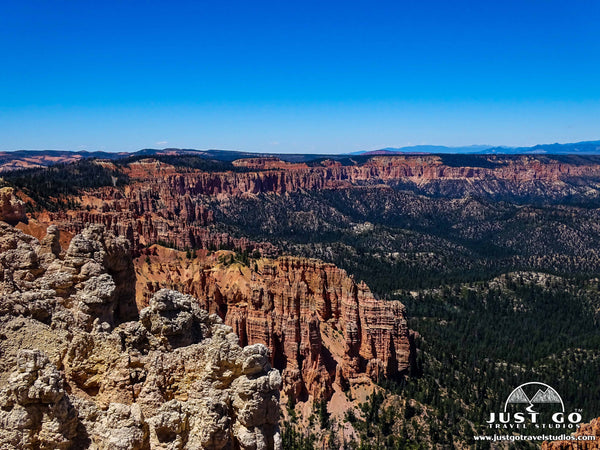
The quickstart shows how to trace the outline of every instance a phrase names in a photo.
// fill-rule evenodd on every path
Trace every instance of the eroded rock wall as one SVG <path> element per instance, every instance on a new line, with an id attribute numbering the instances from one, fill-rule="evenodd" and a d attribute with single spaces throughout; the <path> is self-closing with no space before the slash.
<path id="1" fill-rule="evenodd" d="M 311 394 L 315 398 L 329 398 L 336 382 L 342 387 L 350 383 L 368 380 L 374 381 L 383 376 L 395 376 L 409 370 L 410 345 L 404 305 L 399 302 L 377 300 L 364 283 L 357 283 L 342 270 L 333 265 L 310 259 L 289 257 L 274 259 L 261 258 L 248 265 L 221 263 L 233 259 L 233 254 L 221 251 L 210 259 L 189 259 L 181 252 L 163 249 L 155 257 L 136 259 L 139 291 L 138 301 L 142 307 L 153 291 L 165 287 L 188 293 L 199 299 L 201 307 L 220 315 L 239 337 L 241 345 L 260 343 L 269 347 L 272 365 L 282 370 L 285 393 L 299 399 Z"/>
<path id="2" fill-rule="evenodd" d="M 58 231 L 51 227 L 41 243 L 4 223 L 0 224 L 0 448 L 33 449 L 254 449 L 281 448 L 278 430 L 280 374 L 270 367 L 267 348 L 262 345 L 239 347 L 237 335 L 218 316 L 201 309 L 197 300 L 190 296 L 167 290 L 156 292 L 138 316 L 135 304 L 135 282 L 128 241 L 105 232 L 103 227 L 93 226 L 73 238 L 64 255 L 57 245 Z"/>
<path id="3" fill-rule="evenodd" d="M 572 435 L 576 438 L 584 436 L 596 438 L 595 439 L 585 440 L 579 440 L 575 439 L 567 441 L 545 441 L 542 445 L 542 450 L 593 450 L 600 449 L 600 418 L 592 420 L 590 423 L 582 424 L 580 428 Z"/>
<path id="4" fill-rule="evenodd" d="M 232 196 L 283 195 L 293 192 L 329 189 L 349 189 L 365 185 L 398 187 L 429 195 L 438 195 L 459 198 L 469 195 L 493 196 L 500 198 L 526 199 L 530 198 L 557 199 L 578 195 L 586 197 L 597 196 L 600 189 L 600 165 L 591 161 L 584 164 L 570 163 L 533 156 L 487 156 L 485 160 L 475 161 L 481 166 L 453 165 L 436 155 L 412 155 L 408 156 L 375 156 L 365 161 L 347 165 L 334 161 L 323 161 L 317 165 L 287 163 L 274 158 L 252 158 L 235 161 L 234 165 L 248 169 L 244 171 L 210 172 L 177 167 L 151 159 L 143 160 L 117 167 L 108 162 L 101 163 L 114 170 L 122 171 L 130 181 L 126 186 L 91 189 L 74 199 L 82 206 L 71 210 L 38 215 L 40 220 L 59 225 L 62 230 L 79 234 L 87 224 L 102 224 L 113 233 L 127 237 L 137 249 L 160 242 L 178 248 L 235 248 L 246 250 L 259 249 L 263 255 L 275 256 L 278 249 L 266 242 L 256 242 L 207 229 L 216 222 L 213 201 L 226 205 Z"/>

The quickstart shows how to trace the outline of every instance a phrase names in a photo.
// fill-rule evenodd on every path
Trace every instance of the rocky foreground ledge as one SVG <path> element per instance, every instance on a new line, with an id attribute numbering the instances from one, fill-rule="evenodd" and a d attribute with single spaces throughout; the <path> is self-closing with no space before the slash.
<path id="1" fill-rule="evenodd" d="M 57 229 L 51 226 L 41 242 L 0 221 L 0 449 L 268 449 L 281 447 L 278 428 L 280 373 L 269 366 L 267 348 L 259 344 L 241 348 L 236 335 L 220 318 L 201 309 L 193 297 L 168 290 L 158 291 L 139 315 L 135 306 L 135 277 L 127 240 L 107 234 L 101 226 L 89 227 L 73 239 L 67 251 L 61 254 Z"/>

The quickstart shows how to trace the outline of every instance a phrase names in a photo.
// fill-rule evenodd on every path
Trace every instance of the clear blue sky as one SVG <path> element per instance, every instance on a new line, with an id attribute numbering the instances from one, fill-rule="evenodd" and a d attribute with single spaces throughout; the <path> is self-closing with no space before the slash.
<path id="1" fill-rule="evenodd" d="M 3 62 L 0 72 L 0 150 L 49 149 L 128 151 L 151 147 L 214 148 L 282 152 L 341 152 L 419 144 L 463 145 L 468 144 L 522 145 L 600 139 L 600 4 L 597 0 L 443 1 L 211 1 L 140 1 L 4 0 L 0 6 L 0 46 Z"/>

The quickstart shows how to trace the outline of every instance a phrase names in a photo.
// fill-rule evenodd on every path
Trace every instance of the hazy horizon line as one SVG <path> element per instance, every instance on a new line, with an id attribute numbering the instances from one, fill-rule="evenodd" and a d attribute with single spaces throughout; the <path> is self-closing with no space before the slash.
<path id="1" fill-rule="evenodd" d="M 145 150 L 158 151 L 178 150 L 204 152 L 215 151 L 245 153 L 250 154 L 271 154 L 275 155 L 279 154 L 318 155 L 349 155 L 353 154 L 388 150 L 390 151 L 417 148 L 440 147 L 450 149 L 475 148 L 480 148 L 484 150 L 499 148 L 509 149 L 526 148 L 533 148 L 538 146 L 561 145 L 572 145 L 588 143 L 600 143 L 600 139 L 596 140 L 592 139 L 572 142 L 562 142 L 540 143 L 532 145 L 504 145 L 482 144 L 449 145 L 441 144 L 409 144 L 401 146 L 388 146 L 363 150 L 344 152 L 319 152 L 309 151 L 305 152 L 265 151 L 256 151 L 235 149 L 215 148 L 171 147 L 156 148 L 150 147 L 142 147 L 134 151 L 120 150 L 62 149 L 24 149 L 0 150 L 0 152 L 60 152 L 85 153 L 134 154 Z"/>

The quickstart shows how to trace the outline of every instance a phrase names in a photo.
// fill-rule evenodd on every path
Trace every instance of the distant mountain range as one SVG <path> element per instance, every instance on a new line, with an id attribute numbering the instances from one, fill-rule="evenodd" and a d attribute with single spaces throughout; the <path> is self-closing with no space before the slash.
<path id="1" fill-rule="evenodd" d="M 545 144 L 528 147 L 513 147 L 482 145 L 476 145 L 456 147 L 428 145 L 409 146 L 398 148 L 390 148 L 341 154 L 303 154 L 269 153 L 234 151 L 212 149 L 208 150 L 180 149 L 171 148 L 163 149 L 145 149 L 135 152 L 99 152 L 56 150 L 21 150 L 0 152 L 0 172 L 5 171 L 32 168 L 46 167 L 61 163 L 70 163 L 83 159 L 94 158 L 115 160 L 130 157 L 140 157 L 158 155 L 192 155 L 219 161 L 233 161 L 237 159 L 263 157 L 277 158 L 290 162 L 307 162 L 324 159 L 333 159 L 342 161 L 379 155 L 428 154 L 457 154 L 480 155 L 500 154 L 519 155 L 529 154 L 534 155 L 589 155 L 600 154 L 600 141 L 586 141 L 577 143 L 557 144 Z"/>
<path id="2" fill-rule="evenodd" d="M 424 145 L 410 146 L 395 148 L 389 147 L 381 149 L 369 151 L 362 151 L 351 153 L 351 155 L 380 155 L 405 154 L 409 153 L 416 154 L 422 153 L 447 154 L 600 154 L 600 141 L 582 141 L 584 142 L 560 144 L 559 143 L 549 144 L 542 144 L 529 147 L 515 147 L 484 145 L 477 145 L 453 147 L 446 146 Z"/>

